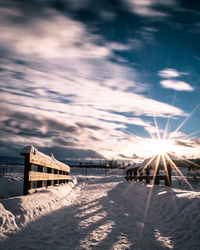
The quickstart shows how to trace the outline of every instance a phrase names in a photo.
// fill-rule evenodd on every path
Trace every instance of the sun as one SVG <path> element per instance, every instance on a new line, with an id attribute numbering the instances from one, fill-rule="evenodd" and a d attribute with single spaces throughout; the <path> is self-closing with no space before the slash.
<path id="1" fill-rule="evenodd" d="M 173 151 L 173 149 L 174 145 L 173 140 L 165 139 L 152 139 L 150 143 L 151 145 L 151 150 L 153 154 L 165 154 L 165 153 Z"/>

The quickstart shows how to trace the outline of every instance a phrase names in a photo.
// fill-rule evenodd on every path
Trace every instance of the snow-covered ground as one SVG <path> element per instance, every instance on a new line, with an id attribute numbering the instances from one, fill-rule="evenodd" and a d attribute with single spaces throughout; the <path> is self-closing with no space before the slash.
<path id="1" fill-rule="evenodd" d="M 41 189 L 34 193 L 25 196 L 21 196 L 6 198 L 0 200 L 0 231 L 0 249 L 21 249 L 114 249 L 127 249 L 150 250 L 152 249 L 199 250 L 200 242 L 200 193 L 198 181 L 191 180 L 194 190 L 190 191 L 183 182 L 173 176 L 173 189 L 162 185 L 158 186 L 147 185 L 142 183 L 128 182 L 124 181 L 123 175 L 111 175 L 99 174 L 95 169 L 92 176 L 92 171 L 86 176 L 82 176 L 78 169 L 73 174 L 73 180 L 68 184 L 63 185 L 46 189 Z M 22 178 L 18 175 L 12 175 L 3 179 L 13 179 L 10 185 L 15 182 L 15 187 L 22 185 Z M 4 184 L 4 192 L 6 192 L 6 181 L 0 178 L 0 189 L 2 181 Z M 6 197 L 8 195 L 3 195 L 3 191 L 1 191 L 1 197 Z M 13 191 L 9 192 L 14 195 Z"/>

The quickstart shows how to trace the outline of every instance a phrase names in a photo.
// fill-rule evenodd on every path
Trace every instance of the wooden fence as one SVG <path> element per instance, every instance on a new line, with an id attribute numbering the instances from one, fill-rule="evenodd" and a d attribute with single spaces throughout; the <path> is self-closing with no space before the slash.
<path id="1" fill-rule="evenodd" d="M 27 146 L 19 153 L 25 157 L 24 176 L 24 189 L 23 194 L 26 195 L 28 191 L 29 190 L 33 188 L 33 182 L 36 182 L 37 188 L 54 185 L 57 184 L 67 183 L 70 178 L 69 176 L 70 168 L 69 166 L 64 164 L 64 163 L 58 161 L 52 156 L 54 155 L 48 156 L 38 151 L 37 150 L 37 149 L 32 146 Z"/>
<path id="2" fill-rule="evenodd" d="M 127 181 L 132 180 L 137 181 L 137 180 L 141 181 L 145 180 L 146 184 L 150 184 L 150 181 L 153 180 L 153 182 L 155 185 L 159 185 L 160 181 L 160 180 L 164 180 L 166 186 L 172 186 L 171 177 L 171 168 L 168 164 L 166 169 L 165 174 L 160 174 L 160 171 L 158 167 L 156 174 L 154 169 L 154 175 L 150 175 L 150 168 L 147 167 L 146 169 L 142 171 L 137 168 L 127 169 L 126 172 L 125 178 Z"/>

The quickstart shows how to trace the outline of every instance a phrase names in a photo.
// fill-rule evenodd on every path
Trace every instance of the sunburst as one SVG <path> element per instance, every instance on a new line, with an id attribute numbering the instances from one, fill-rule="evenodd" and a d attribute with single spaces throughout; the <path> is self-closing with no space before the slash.
<path id="1" fill-rule="evenodd" d="M 161 138 L 159 129 L 156 118 L 154 115 L 154 120 L 156 132 L 157 137 L 155 138 L 151 135 L 150 143 L 151 147 L 152 156 L 141 170 L 140 169 L 139 175 L 141 175 L 144 170 L 153 162 L 154 167 L 154 171 L 153 182 L 155 181 L 157 171 L 162 160 L 162 163 L 167 176 L 168 182 L 169 183 L 171 182 L 170 177 L 168 171 L 168 166 L 170 166 L 173 171 L 179 175 L 185 181 L 192 191 L 194 191 L 193 187 L 191 185 L 185 177 L 178 166 L 176 164 L 173 159 L 176 157 L 178 159 L 183 160 L 193 165 L 200 168 L 200 165 L 197 164 L 181 156 L 177 156 L 173 151 L 176 152 L 176 135 L 178 132 L 182 127 L 197 110 L 200 106 L 200 104 L 198 104 L 194 109 L 184 120 L 173 132 L 168 135 L 168 128 L 170 119 L 168 118 L 165 129 L 163 135 L 163 137 Z M 146 220 L 150 204 L 153 189 L 153 185 L 152 185 L 149 193 L 144 214 L 144 218 L 143 225 L 145 225 Z M 200 130 L 196 131 L 195 131 L 189 135 L 185 136 L 184 135 L 181 139 L 189 138 L 194 135 L 200 133 Z M 173 200 L 173 193 L 171 189 L 172 198 Z M 143 229 L 141 233 L 143 234 Z"/>
<path id="2" fill-rule="evenodd" d="M 170 166 L 172 170 L 179 174 L 182 179 L 186 182 L 189 187 L 193 190 L 192 186 L 191 185 L 187 180 L 181 171 L 179 167 L 175 164 L 174 159 L 174 158 L 182 160 L 200 168 L 200 165 L 197 164 L 179 155 L 172 152 L 177 152 L 176 137 L 177 134 L 183 126 L 198 109 L 200 105 L 199 103 L 193 110 L 190 114 L 189 113 L 183 121 L 173 132 L 168 134 L 168 128 L 170 119 L 168 118 L 164 132 L 162 138 L 161 136 L 156 117 L 154 115 L 154 121 L 156 132 L 156 138 L 152 136 L 149 140 L 150 150 L 152 152 L 152 156 L 145 166 L 141 169 L 139 175 L 153 162 L 155 175 L 157 171 L 162 160 L 162 166 L 163 164 L 168 180 L 169 180 L 168 166 Z M 189 135 L 183 137 L 179 139 L 182 139 L 189 138 L 194 135 L 200 133 L 200 130 L 196 131 L 195 131 Z M 155 157 L 156 159 L 156 164 L 155 161 Z"/>

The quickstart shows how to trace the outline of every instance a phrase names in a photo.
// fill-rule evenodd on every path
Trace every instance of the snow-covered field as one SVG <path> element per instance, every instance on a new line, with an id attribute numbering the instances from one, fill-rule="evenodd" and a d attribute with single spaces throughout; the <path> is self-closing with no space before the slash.
<path id="1" fill-rule="evenodd" d="M 39 190 L 26 196 L 21 196 L 19 189 L 22 188 L 22 176 L 15 174 L 0 178 L 0 194 L 2 199 L 0 201 L 0 249 L 12 250 L 19 249 L 110 249 L 125 249 L 152 250 L 156 249 L 195 250 L 200 250 L 200 197 L 199 182 L 194 180 L 192 184 L 195 190 L 190 191 L 183 182 L 173 176 L 173 189 L 162 185 L 158 186 L 146 185 L 142 183 L 128 182 L 124 181 L 122 173 L 118 172 L 118 175 L 106 175 L 95 170 L 87 173 L 87 176 L 80 175 L 80 168 L 72 171 L 73 178 L 69 184 Z"/>

